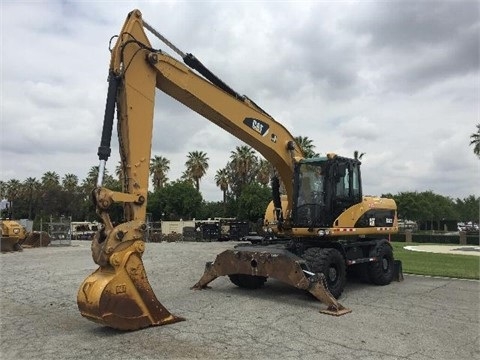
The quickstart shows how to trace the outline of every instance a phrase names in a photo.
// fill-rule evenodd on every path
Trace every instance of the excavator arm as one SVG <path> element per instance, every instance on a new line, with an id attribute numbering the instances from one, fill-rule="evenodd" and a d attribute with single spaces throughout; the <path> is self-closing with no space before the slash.
<path id="1" fill-rule="evenodd" d="M 277 209 L 279 215 L 291 213 L 293 190 L 292 181 L 295 162 L 304 157 L 296 145 L 293 137 L 285 128 L 249 99 L 236 93 L 209 71 L 191 54 L 185 54 L 173 47 L 188 66 L 162 51 L 153 49 L 145 33 L 145 27 L 157 36 L 161 36 L 143 20 L 140 11 L 134 10 L 128 16 L 111 52 L 108 90 L 102 136 L 98 154 L 100 160 L 98 181 L 92 197 L 98 214 L 105 225 L 95 236 L 92 242 L 92 258 L 100 267 L 84 281 L 78 292 L 77 301 L 81 314 L 89 319 L 117 329 L 130 330 L 176 322 L 182 319 L 173 315 L 160 304 L 150 286 L 141 260 L 144 249 L 145 222 L 148 188 L 155 92 L 159 89 L 219 126 L 260 152 L 275 168 L 283 182 L 287 199 L 285 209 Z M 116 192 L 102 186 L 106 162 L 110 155 L 110 147 L 115 111 L 117 115 L 118 138 L 123 172 L 123 192 Z M 114 227 L 109 215 L 109 209 L 114 202 L 123 202 L 125 222 Z M 284 225 L 288 225 L 288 215 Z M 196 69 L 202 76 L 191 69 Z"/>
<path id="2" fill-rule="evenodd" d="M 129 14 L 121 33 L 113 50 L 110 66 L 110 78 L 120 84 L 118 93 L 116 97 L 120 115 L 119 123 L 121 143 L 121 150 L 126 152 L 125 156 L 132 159 L 137 157 L 140 162 L 150 154 L 155 89 L 157 88 L 217 125 L 258 151 L 274 166 L 283 181 L 287 198 L 291 200 L 293 193 L 292 180 L 294 162 L 304 156 L 296 145 L 294 138 L 287 129 L 246 97 L 235 92 L 209 71 L 191 54 L 184 54 L 178 50 L 187 66 L 164 52 L 152 48 L 144 30 L 145 26 L 156 33 L 150 26 L 143 21 L 139 11 L 135 10 Z M 148 180 L 148 172 L 138 172 L 136 179 L 145 196 Z M 139 192 L 132 191 L 133 184 L 129 184 L 127 192 L 131 194 Z M 203 76 L 198 75 L 192 68 L 198 70 Z M 291 208 L 290 202 L 284 212 Z M 127 172 L 132 169 L 127 167 Z"/>

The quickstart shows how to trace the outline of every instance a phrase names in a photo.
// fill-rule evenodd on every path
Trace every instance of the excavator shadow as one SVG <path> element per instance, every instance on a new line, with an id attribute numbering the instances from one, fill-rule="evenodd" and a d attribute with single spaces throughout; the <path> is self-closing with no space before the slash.
<path id="1" fill-rule="evenodd" d="M 314 296 L 307 291 L 295 288 L 276 279 L 269 279 L 263 288 L 254 290 L 250 289 L 243 289 L 235 286 L 232 291 L 235 292 L 235 295 L 252 297 L 252 295 L 256 298 L 268 301 L 282 302 L 286 304 L 293 304 L 297 303 L 302 306 L 306 304 L 311 304 L 313 308 L 318 306 L 318 300 L 316 300 Z"/>
<path id="2" fill-rule="evenodd" d="M 122 334 L 126 334 L 124 330 L 117 329 L 107 326 L 96 326 L 89 330 L 93 335 L 103 337 L 116 337 Z"/>

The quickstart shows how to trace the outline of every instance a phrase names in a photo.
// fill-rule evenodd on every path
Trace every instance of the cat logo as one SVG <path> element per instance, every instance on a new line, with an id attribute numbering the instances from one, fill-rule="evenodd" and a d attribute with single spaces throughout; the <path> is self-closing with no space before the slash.
<path id="1" fill-rule="evenodd" d="M 252 118 L 245 118 L 243 122 L 246 125 L 258 133 L 262 136 L 268 135 L 267 134 L 269 130 L 269 125 L 260 120 Z"/>

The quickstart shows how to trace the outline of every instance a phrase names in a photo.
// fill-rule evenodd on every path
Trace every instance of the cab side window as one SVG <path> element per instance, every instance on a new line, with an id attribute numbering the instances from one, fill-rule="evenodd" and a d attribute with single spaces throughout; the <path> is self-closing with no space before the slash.
<path id="1" fill-rule="evenodd" d="M 339 177 L 338 180 L 336 187 L 336 194 L 337 198 L 344 199 L 348 198 L 350 195 L 350 181 L 349 183 L 350 175 L 350 171 L 347 169 L 344 176 Z"/>
<path id="2" fill-rule="evenodd" d="M 360 201 L 361 195 L 360 181 L 359 170 L 359 166 L 355 163 L 352 168 L 351 178 L 352 182 L 352 186 L 351 190 L 352 192 L 352 196 L 356 201 Z"/>

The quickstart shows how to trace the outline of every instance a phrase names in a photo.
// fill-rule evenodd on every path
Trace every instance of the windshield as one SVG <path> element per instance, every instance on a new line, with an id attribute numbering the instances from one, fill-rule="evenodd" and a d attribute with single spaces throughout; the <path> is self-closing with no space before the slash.
<path id="1" fill-rule="evenodd" d="M 297 202 L 295 210 L 296 223 L 302 226 L 319 226 L 322 222 L 322 214 L 324 213 L 325 201 L 325 185 L 324 168 L 325 162 L 319 162 L 317 163 L 304 163 L 299 165 L 297 175 L 296 173 L 298 186 L 296 198 Z"/>
<path id="2" fill-rule="evenodd" d="M 322 173 L 322 168 L 318 165 L 302 164 L 300 168 L 299 177 L 299 188 L 298 205 L 309 204 L 324 204 L 324 177 Z"/>

